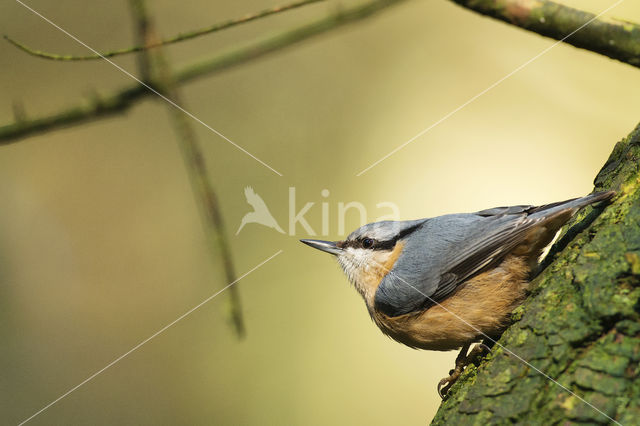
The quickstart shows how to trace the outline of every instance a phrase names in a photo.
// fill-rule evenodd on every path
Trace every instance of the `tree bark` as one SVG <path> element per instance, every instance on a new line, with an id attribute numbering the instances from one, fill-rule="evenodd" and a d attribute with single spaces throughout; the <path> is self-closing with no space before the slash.
<path id="1" fill-rule="evenodd" d="M 640 418 L 640 384 L 638 380 L 640 349 L 640 124 L 627 138 L 618 143 L 595 180 L 596 190 L 615 189 L 618 193 L 610 206 L 583 209 L 570 223 L 565 234 L 552 248 L 553 258 L 533 282 L 531 296 L 513 314 L 515 323 L 505 332 L 492 352 L 478 367 L 470 366 L 453 388 L 433 419 L 432 424 L 511 424 L 515 421 L 527 424 L 613 424 L 607 416 L 622 424 L 636 424 Z M 576 395 L 570 393 L 517 358 L 522 358 Z"/>

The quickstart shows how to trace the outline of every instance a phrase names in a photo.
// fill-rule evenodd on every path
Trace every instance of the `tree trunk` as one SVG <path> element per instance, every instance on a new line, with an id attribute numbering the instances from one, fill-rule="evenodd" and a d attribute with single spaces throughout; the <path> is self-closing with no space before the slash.
<path id="1" fill-rule="evenodd" d="M 627 425 L 640 423 L 640 384 L 638 380 L 640 347 L 640 124 L 626 139 L 618 143 L 595 180 L 596 190 L 615 189 L 618 193 L 610 206 L 583 209 L 572 221 L 566 233 L 551 250 L 556 254 L 532 284 L 532 293 L 525 303 L 514 312 L 514 323 L 503 335 L 488 357 L 478 367 L 470 366 L 453 388 L 433 419 L 432 424 L 462 425 L 475 424 L 511 424 L 515 421 L 530 424 L 606 424 L 616 422 Z M 518 357 L 530 363 L 534 368 L 521 361 Z"/>

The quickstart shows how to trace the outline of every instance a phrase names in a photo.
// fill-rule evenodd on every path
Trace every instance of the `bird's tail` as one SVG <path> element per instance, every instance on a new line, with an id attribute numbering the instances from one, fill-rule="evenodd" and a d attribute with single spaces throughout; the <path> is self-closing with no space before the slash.
<path id="1" fill-rule="evenodd" d="M 531 243 L 525 246 L 528 253 L 533 255 L 531 259 L 540 259 L 545 253 L 545 248 L 552 242 L 558 231 L 578 210 L 586 206 L 597 202 L 609 200 L 615 195 L 615 191 L 607 191 L 593 193 L 581 198 L 577 198 L 539 206 L 531 209 L 527 212 L 529 218 L 534 219 L 538 221 L 533 234 L 534 237 Z"/>
<path id="2" fill-rule="evenodd" d="M 569 209 L 576 211 L 581 208 L 597 202 L 610 200 L 616 193 L 615 191 L 611 190 L 612 191 L 595 192 L 584 197 L 576 198 L 554 203 L 539 206 L 529 211 L 529 215 L 541 214 L 545 216 L 552 214 L 556 211 L 559 211 Z"/>

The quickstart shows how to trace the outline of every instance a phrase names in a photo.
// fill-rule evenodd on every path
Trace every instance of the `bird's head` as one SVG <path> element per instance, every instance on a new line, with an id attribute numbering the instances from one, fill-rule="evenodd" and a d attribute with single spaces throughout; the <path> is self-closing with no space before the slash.
<path id="1" fill-rule="evenodd" d="M 365 225 L 352 232 L 344 241 L 328 241 L 304 239 L 299 241 L 314 248 L 334 255 L 350 281 L 360 293 L 371 309 L 377 287 L 401 255 L 407 238 L 424 223 L 425 219 L 410 221 L 383 221 Z"/>

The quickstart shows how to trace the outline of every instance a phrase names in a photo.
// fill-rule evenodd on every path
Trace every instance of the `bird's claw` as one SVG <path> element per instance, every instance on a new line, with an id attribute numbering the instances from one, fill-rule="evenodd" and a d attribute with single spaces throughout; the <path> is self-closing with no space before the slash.
<path id="1" fill-rule="evenodd" d="M 455 368 L 449 371 L 449 376 L 444 378 L 439 382 L 437 387 L 438 393 L 443 400 L 444 400 L 448 392 L 458 379 L 464 370 L 465 364 L 464 360 L 457 359 Z"/>
<path id="2" fill-rule="evenodd" d="M 437 388 L 438 393 L 440 397 L 444 400 L 446 397 L 449 390 L 457 380 L 460 374 L 452 370 L 454 374 L 450 374 L 450 376 L 443 379 L 439 381 Z"/>
<path id="3" fill-rule="evenodd" d="M 443 400 L 445 399 L 448 392 L 459 378 L 467 365 L 471 363 L 478 365 L 481 358 L 490 352 L 490 348 L 486 345 L 482 343 L 478 343 L 467 355 L 466 353 L 468 346 L 462 350 L 456 359 L 455 368 L 449 371 L 449 376 L 440 380 L 437 387 L 438 393 Z"/>

